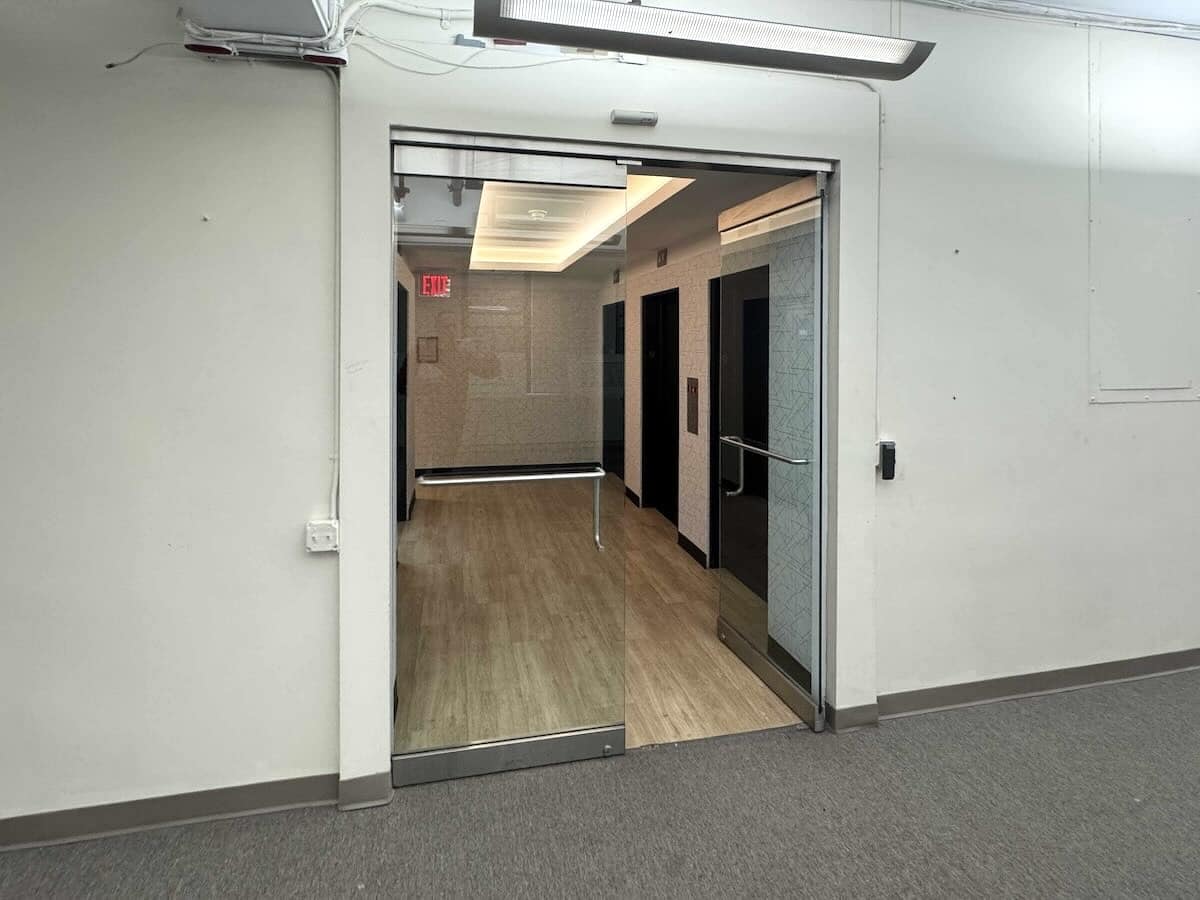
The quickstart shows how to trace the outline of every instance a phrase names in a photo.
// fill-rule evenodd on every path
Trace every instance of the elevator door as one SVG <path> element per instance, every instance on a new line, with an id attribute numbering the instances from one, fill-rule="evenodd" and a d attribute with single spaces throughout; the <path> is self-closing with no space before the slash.
<path id="1" fill-rule="evenodd" d="M 678 525 L 679 479 L 679 290 L 670 290 L 642 297 L 642 506 L 657 509 L 673 525 Z"/>
<path id="2" fill-rule="evenodd" d="M 401 785 L 617 753 L 624 750 L 624 554 L 619 522 L 624 487 L 603 469 L 602 302 L 611 293 L 612 271 L 624 268 L 626 191 L 650 200 L 669 180 L 627 178 L 624 166 L 609 161 L 397 144 L 392 200 L 397 270 L 415 285 L 416 353 L 407 383 L 414 428 L 417 494 L 412 516 L 398 531 L 396 666 L 393 783 Z"/>
<path id="3" fill-rule="evenodd" d="M 606 471 L 615 475 L 620 479 L 624 478 L 625 432 L 625 301 L 618 301 L 603 306 L 603 367 L 602 371 L 603 393 L 603 466 Z"/>
<path id="4" fill-rule="evenodd" d="M 719 469 L 719 633 L 724 641 L 813 728 L 824 727 L 821 697 L 823 636 L 821 595 L 822 447 L 822 226 L 820 198 L 722 232 L 720 304 Z"/>

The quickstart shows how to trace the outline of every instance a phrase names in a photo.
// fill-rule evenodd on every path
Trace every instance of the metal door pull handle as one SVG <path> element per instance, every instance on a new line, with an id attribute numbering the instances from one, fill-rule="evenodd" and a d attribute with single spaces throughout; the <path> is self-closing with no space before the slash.
<path id="1" fill-rule="evenodd" d="M 728 498 L 742 495 L 744 487 L 744 452 L 748 451 L 764 457 L 781 461 L 790 465 L 809 465 L 809 459 L 791 458 L 775 452 L 754 446 L 743 441 L 740 437 L 730 436 L 721 436 L 720 441 L 738 450 L 738 464 L 737 480 L 738 486 L 736 490 L 723 492 Z"/>
<path id="2" fill-rule="evenodd" d="M 741 451 L 748 451 L 758 455 L 773 459 L 792 465 L 810 465 L 810 460 L 802 458 L 794 458 L 763 448 L 746 443 L 742 438 L 735 436 L 720 436 L 720 442 L 737 448 Z"/>

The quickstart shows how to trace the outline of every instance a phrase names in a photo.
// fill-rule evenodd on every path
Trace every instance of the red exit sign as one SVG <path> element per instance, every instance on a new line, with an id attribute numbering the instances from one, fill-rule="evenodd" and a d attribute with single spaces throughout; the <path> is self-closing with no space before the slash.
<path id="1" fill-rule="evenodd" d="M 450 274 L 424 272 L 419 275 L 419 297 L 444 298 L 451 296 L 451 278 Z"/>

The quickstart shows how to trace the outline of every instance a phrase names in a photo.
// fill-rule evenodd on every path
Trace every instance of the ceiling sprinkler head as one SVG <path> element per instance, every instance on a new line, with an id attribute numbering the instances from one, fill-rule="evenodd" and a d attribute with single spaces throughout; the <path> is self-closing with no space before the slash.
<path id="1" fill-rule="evenodd" d="M 537 208 L 533 208 L 528 211 L 530 218 L 534 220 L 544 220 L 548 215 L 548 210 Z"/>

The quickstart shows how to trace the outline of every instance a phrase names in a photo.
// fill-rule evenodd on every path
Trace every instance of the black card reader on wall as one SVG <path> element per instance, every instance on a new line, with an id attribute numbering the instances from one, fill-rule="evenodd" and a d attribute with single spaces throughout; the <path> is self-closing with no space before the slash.
<path id="1" fill-rule="evenodd" d="M 881 441 L 879 444 L 879 467 L 881 474 L 883 480 L 894 480 L 895 475 L 896 450 L 894 441 Z"/>

